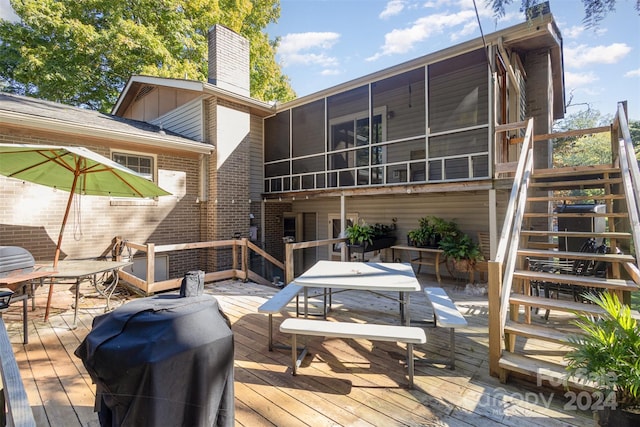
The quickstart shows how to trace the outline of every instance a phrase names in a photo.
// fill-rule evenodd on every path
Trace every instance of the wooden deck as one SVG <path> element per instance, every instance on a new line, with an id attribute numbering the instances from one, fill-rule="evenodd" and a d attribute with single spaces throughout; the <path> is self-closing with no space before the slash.
<path id="1" fill-rule="evenodd" d="M 408 389 L 404 366 L 405 348 L 395 343 L 334 339 L 306 338 L 310 351 L 297 376 L 291 376 L 291 355 L 289 351 L 267 349 L 267 316 L 257 313 L 257 307 L 278 290 L 266 286 L 236 281 L 225 281 L 206 285 L 206 292 L 215 296 L 232 322 L 235 344 L 235 419 L 238 426 L 506 426 L 590 426 L 594 423 L 590 412 L 564 409 L 567 402 L 562 391 L 537 387 L 533 384 L 511 382 L 505 385 L 488 375 L 487 295 L 475 296 L 465 292 L 464 284 L 451 282 L 443 284 L 470 325 L 456 330 L 456 368 L 453 372 L 441 366 L 416 365 L 414 390 Z M 38 426 L 98 426 L 98 419 L 93 410 L 95 388 L 80 359 L 72 354 L 90 329 L 93 317 L 103 313 L 104 300 L 93 297 L 89 285 L 83 285 L 78 328 L 70 331 L 73 318 L 71 286 L 58 285 L 55 290 L 49 323 L 43 322 L 47 286 L 37 291 L 37 310 L 29 313 L 29 344 L 22 345 L 21 303 L 14 305 L 4 316 L 29 400 Z M 364 292 L 342 292 L 334 295 L 330 317 L 344 321 L 363 321 L 399 324 L 397 303 L 390 299 Z M 429 342 L 423 346 L 416 346 L 416 356 L 447 358 L 448 331 L 425 326 Z M 417 293 L 411 297 L 411 318 L 414 325 L 430 317 L 424 295 Z M 419 275 L 422 285 L 437 286 L 433 276 Z M 113 301 L 116 305 L 133 297 L 122 291 Z M 274 340 L 285 343 L 288 338 L 276 331 Z M 283 317 L 274 316 L 275 331 Z M 295 315 L 292 302 L 289 315 Z"/>

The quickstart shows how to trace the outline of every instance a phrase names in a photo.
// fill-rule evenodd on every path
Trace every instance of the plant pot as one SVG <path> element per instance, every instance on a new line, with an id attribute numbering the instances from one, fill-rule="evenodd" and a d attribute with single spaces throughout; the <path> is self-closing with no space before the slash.
<path id="1" fill-rule="evenodd" d="M 640 426 L 640 412 L 631 412 L 618 408 L 616 409 L 604 408 L 593 414 L 598 426 L 607 427 L 633 427 Z"/>
<path id="2" fill-rule="evenodd" d="M 469 260 L 465 259 L 455 260 L 454 258 L 453 263 L 454 267 L 457 271 L 466 273 L 474 270 L 474 266 Z"/>

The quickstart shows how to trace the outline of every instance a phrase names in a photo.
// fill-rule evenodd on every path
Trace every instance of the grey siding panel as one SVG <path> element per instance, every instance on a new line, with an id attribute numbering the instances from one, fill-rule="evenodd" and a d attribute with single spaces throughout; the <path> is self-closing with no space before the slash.
<path id="1" fill-rule="evenodd" d="M 163 128 L 200 142 L 204 141 L 202 119 L 203 112 L 202 101 L 198 99 L 188 104 L 186 104 L 154 120 L 152 123 Z"/>
<path id="2" fill-rule="evenodd" d="M 465 192 L 427 195 L 411 195 L 391 197 L 350 197 L 346 199 L 346 212 L 357 214 L 360 221 L 364 221 L 369 224 L 381 223 L 391 225 L 393 217 L 397 219 L 396 244 L 407 244 L 406 236 L 409 231 L 418 227 L 418 219 L 425 216 L 438 216 L 456 222 L 462 230 L 467 233 L 477 242 L 477 232 L 489 232 L 489 196 L 487 190 L 470 193 Z M 319 198 L 300 201 L 295 201 L 292 208 L 294 212 L 312 212 L 317 213 L 318 229 L 318 239 L 328 239 L 328 222 L 329 214 L 340 214 L 340 199 L 336 198 Z M 502 192 L 497 195 L 498 201 L 498 219 L 503 217 L 507 202 L 508 192 Z M 385 261 L 391 261 L 391 250 L 383 254 Z M 326 250 L 320 250 L 319 257 L 326 257 Z M 498 224 L 499 230 L 502 224 Z"/>

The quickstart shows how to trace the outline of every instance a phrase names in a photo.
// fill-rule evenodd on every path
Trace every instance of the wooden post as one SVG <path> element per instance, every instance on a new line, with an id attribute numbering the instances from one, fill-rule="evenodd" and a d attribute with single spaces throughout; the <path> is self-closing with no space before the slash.
<path id="1" fill-rule="evenodd" d="M 249 276 L 248 272 L 249 268 L 248 255 L 248 248 L 247 243 L 248 239 L 243 237 L 242 241 L 241 252 L 241 264 L 242 270 L 244 274 L 244 278 L 243 278 L 245 282 L 248 281 Z"/>
<path id="2" fill-rule="evenodd" d="M 232 250 L 232 270 L 237 270 L 238 266 L 237 244 L 238 240 L 237 239 L 233 241 Z M 234 274 L 234 279 L 235 277 L 235 272 Z"/>
<path id="3" fill-rule="evenodd" d="M 502 263 L 494 261 L 488 261 L 488 298 L 489 320 L 489 368 L 491 376 L 499 376 L 502 380 L 502 373 L 499 367 L 499 361 L 502 351 L 502 339 L 501 316 L 500 310 L 501 302 L 500 297 L 502 289 Z"/>
<path id="4" fill-rule="evenodd" d="M 147 277 L 147 289 L 149 289 L 151 285 L 155 282 L 155 243 L 147 243 L 147 267 L 146 265 L 147 272 L 146 279 Z"/>
<path id="5" fill-rule="evenodd" d="M 293 243 L 286 243 L 285 246 L 285 278 L 284 284 L 286 285 L 293 281 L 294 277 L 294 262 Z"/>

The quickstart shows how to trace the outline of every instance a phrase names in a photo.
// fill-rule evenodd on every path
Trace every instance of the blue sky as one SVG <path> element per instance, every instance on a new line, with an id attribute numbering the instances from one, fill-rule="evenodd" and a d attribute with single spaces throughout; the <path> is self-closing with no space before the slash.
<path id="1" fill-rule="evenodd" d="M 281 0 L 281 15 L 277 24 L 270 25 L 267 29 L 270 38 L 281 37 L 277 58 L 298 96 L 303 96 L 480 36 L 480 32 L 472 0 Z M 640 121 L 640 17 L 634 8 L 635 0 L 617 0 L 616 10 L 600 23 L 598 29 L 586 29 L 582 23 L 584 8 L 581 0 L 550 0 L 550 7 L 563 37 L 566 96 L 575 105 L 567 108 L 567 115 L 587 108 L 586 104 L 604 114 L 613 115 L 618 101 L 628 100 L 630 118 Z M 514 0 L 504 17 L 496 21 L 485 0 L 476 0 L 483 33 L 487 34 L 524 21 L 523 14 L 519 12 L 521 0 Z"/>
<path id="2" fill-rule="evenodd" d="M 303 96 L 480 36 L 479 29 L 472 0 L 281 0 L 281 16 L 277 24 L 270 25 L 266 30 L 271 38 L 280 37 L 281 41 L 277 57 L 298 96 Z M 581 0 L 550 0 L 550 7 L 563 36 L 566 95 L 573 105 L 567 109 L 568 115 L 587 108 L 586 104 L 604 114 L 614 114 L 617 101 L 628 100 L 630 119 L 640 120 L 640 18 L 634 8 L 635 0 L 616 0 L 617 8 L 595 30 L 583 27 L 584 8 Z M 519 11 L 520 0 L 514 0 L 507 10 L 507 14 L 497 22 L 483 0 L 476 0 L 483 32 L 489 33 L 524 21 L 523 15 Z M 8 0 L 0 0 L 0 17 L 14 19 Z"/>

